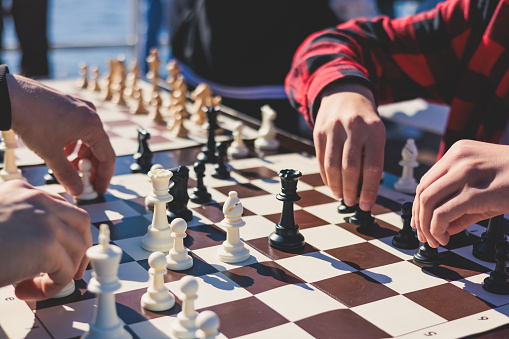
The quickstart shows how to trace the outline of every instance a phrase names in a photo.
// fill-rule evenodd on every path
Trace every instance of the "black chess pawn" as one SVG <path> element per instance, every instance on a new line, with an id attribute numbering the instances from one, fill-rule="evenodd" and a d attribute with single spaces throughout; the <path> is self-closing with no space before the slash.
<path id="1" fill-rule="evenodd" d="M 432 247 L 426 242 L 419 247 L 418 251 L 414 254 L 413 258 L 413 262 L 418 265 L 422 267 L 429 267 L 440 266 L 442 259 L 442 257 L 437 248 Z"/>
<path id="2" fill-rule="evenodd" d="M 216 151 L 215 132 L 218 126 L 217 123 L 217 116 L 219 112 L 219 106 L 213 106 L 204 108 L 207 116 L 208 124 L 208 129 L 207 127 L 208 134 L 207 143 L 201 148 L 201 152 L 197 156 L 197 160 L 206 163 L 214 163 L 217 161 L 216 156 Z"/>
<path id="3" fill-rule="evenodd" d="M 189 201 L 188 191 L 187 191 L 189 175 L 189 169 L 185 166 L 179 166 L 178 168 L 170 170 L 173 174 L 171 180 L 174 183 L 170 185 L 169 192 L 173 197 L 173 200 L 167 204 L 167 212 L 168 220 L 171 221 L 177 218 L 181 218 L 188 222 L 193 219 L 193 212 L 186 207 Z"/>
<path id="4" fill-rule="evenodd" d="M 195 188 L 190 198 L 191 201 L 198 204 L 203 204 L 207 203 L 211 201 L 211 194 L 208 192 L 203 180 L 205 173 L 205 164 L 201 162 L 195 162 L 193 167 L 196 174 L 197 183 Z"/>
<path id="5" fill-rule="evenodd" d="M 500 215 L 494 217 L 490 219 L 486 230 L 481 236 L 481 241 L 473 245 L 473 255 L 477 258 L 484 261 L 491 262 L 495 262 L 496 252 L 495 248 L 495 244 L 501 241 L 505 241 L 506 237 L 504 233 L 503 225 L 504 215 Z"/>
<path id="6" fill-rule="evenodd" d="M 358 206 L 358 204 L 352 206 L 348 206 L 345 204 L 343 199 L 341 199 L 340 202 L 340 204 L 337 209 L 338 209 L 338 213 L 342 214 L 346 214 L 353 213 L 357 210 Z"/>
<path id="7" fill-rule="evenodd" d="M 411 226 L 412 208 L 412 202 L 407 202 L 402 205 L 401 209 L 402 213 L 403 225 L 402 229 L 393 237 L 392 243 L 395 247 L 403 249 L 414 249 L 419 247 L 419 242 L 414 231 Z"/>
<path id="8" fill-rule="evenodd" d="M 216 154 L 216 158 L 217 162 L 215 166 L 215 171 L 211 174 L 213 178 L 222 179 L 228 179 L 232 176 L 230 176 L 230 172 L 228 168 L 226 163 L 227 161 L 227 144 L 224 142 L 218 142 L 216 145 L 217 150 Z"/>
<path id="9" fill-rule="evenodd" d="M 278 200 L 283 201 L 283 208 L 280 221 L 276 226 L 275 232 L 271 233 L 269 237 L 269 245 L 279 250 L 291 252 L 299 250 L 303 248 L 305 243 L 303 235 L 299 232 L 299 228 L 294 219 L 294 202 L 298 201 L 302 198 L 296 192 L 298 180 L 302 175 L 300 171 L 289 169 L 283 169 L 278 174 L 281 179 L 281 191 L 276 197 Z"/>
<path id="10" fill-rule="evenodd" d="M 137 152 L 133 156 L 135 162 L 131 164 L 130 168 L 132 173 L 148 173 L 153 165 L 152 162 L 153 155 L 152 151 L 148 148 L 148 141 L 150 138 L 150 133 L 145 130 L 141 127 L 137 128 L 138 134 L 138 142 L 139 144 Z"/>
<path id="11" fill-rule="evenodd" d="M 369 229 L 375 226 L 375 218 L 371 215 L 371 211 L 362 211 L 358 205 L 356 205 L 357 207 L 353 216 L 346 218 L 347 222 L 351 223 L 352 224 L 360 226 L 358 227 Z"/>
<path id="12" fill-rule="evenodd" d="M 485 278 L 482 285 L 485 290 L 491 293 L 503 295 L 509 294 L 509 274 L 507 273 L 506 266 L 508 261 L 509 247 L 509 243 L 506 241 L 500 241 L 495 244 L 496 256 L 496 265 L 495 270 L 491 272 L 489 277 Z"/>

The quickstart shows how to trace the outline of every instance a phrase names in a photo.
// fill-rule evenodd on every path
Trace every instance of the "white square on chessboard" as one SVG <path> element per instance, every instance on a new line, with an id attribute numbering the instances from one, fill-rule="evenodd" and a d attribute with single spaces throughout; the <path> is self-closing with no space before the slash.
<path id="1" fill-rule="evenodd" d="M 116 155 L 119 156 L 132 154 L 134 149 L 135 151 L 138 147 L 138 142 L 135 140 L 131 140 L 127 139 L 124 137 L 109 137 L 110 143 L 111 143 Z M 119 131 L 115 130 L 115 133 L 119 133 Z"/>
<path id="2" fill-rule="evenodd" d="M 482 284 L 485 278 L 489 277 L 490 272 L 486 273 L 483 273 L 466 278 L 456 281 L 450 283 L 462 289 L 475 295 L 479 298 L 488 302 L 496 306 L 500 306 L 505 304 L 509 304 L 509 295 L 499 295 L 491 293 L 485 290 L 482 286 Z"/>
<path id="3" fill-rule="evenodd" d="M 250 250 L 250 257 L 245 261 L 233 264 L 226 263 L 219 260 L 218 250 L 222 245 L 218 245 L 211 247 L 207 247 L 191 251 L 196 255 L 212 266 L 219 271 L 223 271 L 232 269 L 261 262 L 270 261 L 270 259 L 247 244 L 244 244 L 246 248 Z"/>
<path id="4" fill-rule="evenodd" d="M 403 249 L 397 248 L 392 245 L 393 236 L 383 238 L 370 240 L 369 242 L 374 245 L 404 260 L 411 260 L 416 251 L 416 249 Z"/>
<path id="5" fill-rule="evenodd" d="M 324 204 L 314 206 L 304 207 L 304 210 L 326 221 L 331 224 L 335 224 L 344 223 L 346 217 L 354 214 L 342 214 L 338 213 L 337 209 L 338 205 L 338 202 L 334 202 L 330 203 Z"/>
<path id="6" fill-rule="evenodd" d="M 406 261 L 405 261 L 395 263 L 361 271 L 363 273 L 383 284 L 395 291 L 402 294 L 427 288 L 446 283 L 448 281 L 429 274 L 424 274 L 420 267 Z"/>
<path id="7" fill-rule="evenodd" d="M 239 183 L 246 183 L 250 181 L 241 175 L 233 171 L 229 171 L 231 176 L 229 179 L 218 179 L 211 176 L 211 174 L 215 172 L 214 164 L 206 164 L 206 168 L 204 180 L 205 187 L 217 187 L 228 186 L 233 185 Z"/>
<path id="8" fill-rule="evenodd" d="M 228 196 L 217 190 L 212 187 L 207 187 L 207 192 L 211 194 L 212 203 L 213 201 L 217 202 L 221 202 L 219 203 L 226 201 L 226 200 Z M 198 207 L 203 205 L 205 204 L 198 204 L 194 203 L 190 200 L 188 203 L 188 208 Z M 188 195 L 190 196 L 194 193 L 193 192 L 194 189 L 189 189 L 188 191 Z"/>
<path id="9" fill-rule="evenodd" d="M 307 243 L 321 250 L 325 250 L 352 245 L 367 241 L 360 237 L 336 225 L 325 225 L 323 226 L 314 227 L 301 230 L 301 232 L 304 236 Z"/>
<path id="10" fill-rule="evenodd" d="M 402 229 L 403 225 L 403 221 L 401 216 L 402 215 L 394 212 L 389 212 L 387 213 L 381 214 L 374 216 L 377 217 L 375 218 L 388 223 L 400 229 Z"/>
<path id="11" fill-rule="evenodd" d="M 62 185 L 58 184 L 49 184 L 51 185 L 47 185 L 37 186 L 37 188 L 49 193 L 55 194 L 57 195 L 61 195 L 66 192 Z M 73 201 L 66 198 L 69 201 Z"/>
<path id="12" fill-rule="evenodd" d="M 252 184 L 266 191 L 275 195 L 281 192 L 281 182 L 280 177 L 276 176 L 269 179 L 255 179 L 251 181 Z M 297 185 L 297 192 L 312 190 L 314 187 L 302 181 L 299 181 Z"/>
<path id="13" fill-rule="evenodd" d="M 467 259 L 485 267 L 489 268 L 490 270 L 494 270 L 496 265 L 495 263 L 492 263 L 481 260 L 475 257 L 472 252 L 472 246 L 465 246 L 467 247 L 463 247 L 451 250 L 451 252 L 455 253 L 463 257 L 467 258 Z"/>
<path id="14" fill-rule="evenodd" d="M 326 279 L 348 273 L 353 272 L 357 270 L 337 259 L 323 252 L 313 252 L 297 256 L 276 260 L 275 262 L 287 269 L 302 279 L 306 282 L 314 282 Z"/>
<path id="15" fill-rule="evenodd" d="M 240 236 L 244 241 L 254 239 L 265 237 L 272 233 L 275 229 L 275 224 L 271 221 L 261 216 L 257 215 L 252 215 L 241 218 L 245 221 L 246 225 L 240 228 Z M 226 232 L 226 227 L 222 226 L 220 222 L 215 224 Z"/>
<path id="16" fill-rule="evenodd" d="M 121 281 L 121 285 L 120 289 L 114 292 L 116 294 L 148 287 L 148 283 L 149 277 L 148 271 L 136 262 L 127 262 L 119 265 L 118 273 L 118 277 Z M 92 276 L 92 270 L 86 270 L 83 279 L 88 284 Z"/>
<path id="17" fill-rule="evenodd" d="M 129 328 L 133 330 L 140 338 L 161 339 L 177 339 L 171 333 L 172 327 L 176 319 L 176 314 L 171 316 L 165 316 L 149 320 L 136 323 L 129 325 Z M 219 335 L 214 338 L 218 339 L 226 339 L 227 337 L 220 333 Z"/>
<path id="18" fill-rule="evenodd" d="M 322 185 L 323 186 L 318 186 L 314 187 L 315 190 L 319 192 L 332 198 L 337 199 L 332 192 L 328 186 Z M 336 203 L 339 204 L 339 201 Z"/>
<path id="19" fill-rule="evenodd" d="M 236 337 L 236 339 L 256 339 L 279 338 L 291 338 L 308 339 L 312 339 L 316 337 L 314 337 L 294 323 L 285 323 L 285 324 L 250 334 L 245 335 L 240 337 Z"/>
<path id="20" fill-rule="evenodd" d="M 54 338 L 65 338 L 78 337 L 89 330 L 89 324 L 93 318 L 95 307 L 96 298 L 93 298 L 64 305 L 55 306 L 37 310 L 37 316 L 44 324 L 48 331 L 52 334 Z"/>
<path id="21" fill-rule="evenodd" d="M 269 165 L 273 163 L 263 158 L 247 158 L 245 159 L 236 159 L 232 160 L 229 162 L 232 167 L 239 170 L 250 168 L 257 168 L 262 166 L 267 167 L 267 165 Z"/>
<path id="22" fill-rule="evenodd" d="M 296 321 L 322 313 L 334 310 L 347 308 L 346 306 L 309 284 L 297 283 L 299 284 L 290 284 L 267 291 L 255 296 L 290 321 Z"/>
<path id="23" fill-rule="evenodd" d="M 115 176 L 111 179 L 110 184 L 107 192 L 119 198 L 124 200 L 128 199 L 132 199 L 140 197 L 145 197 L 152 192 L 152 186 L 150 180 L 147 175 L 138 173 L 134 174 L 130 174 L 126 175 Z"/>
<path id="24" fill-rule="evenodd" d="M 151 252 L 145 250 L 141 247 L 142 237 L 136 237 L 124 239 L 116 240 L 114 241 L 116 245 L 120 247 L 124 252 L 137 261 L 146 259 L 150 256 Z"/>
<path id="25" fill-rule="evenodd" d="M 308 155 L 304 155 L 295 153 L 290 153 L 286 154 L 280 154 L 268 156 L 263 159 L 269 162 L 269 163 L 266 167 L 273 169 L 274 171 L 278 172 L 282 169 L 293 169 L 298 170 L 304 175 L 318 173 L 318 164 L 316 158 Z"/>
<path id="26" fill-rule="evenodd" d="M 480 238 L 482 235 L 482 233 L 486 232 L 486 227 L 484 227 L 478 224 L 474 224 L 472 225 L 466 229 L 468 232 Z"/>
<path id="27" fill-rule="evenodd" d="M 415 303 L 402 295 L 398 295 L 351 308 L 351 310 L 392 336 L 396 336 L 445 322 L 445 319 L 425 308 Z"/>
<path id="28" fill-rule="evenodd" d="M 197 298 L 195 301 L 195 308 L 200 309 L 233 301 L 253 296 L 249 292 L 220 272 L 212 274 L 206 275 L 196 277 L 198 282 Z M 174 281 L 164 284 L 168 289 L 182 300 L 182 293 L 180 289 L 180 281 Z"/>
<path id="29" fill-rule="evenodd" d="M 80 206 L 89 213 L 92 223 L 97 222 L 111 220 L 118 220 L 129 217 L 137 216 L 140 214 L 129 206 L 122 200 L 115 200 L 102 203 Z"/>
<path id="30" fill-rule="evenodd" d="M 189 228 L 202 225 L 209 225 L 214 224 L 212 221 L 195 211 L 193 211 L 193 218 L 191 221 L 187 222 L 187 228 Z M 143 215 L 143 216 L 152 223 L 153 219 L 153 215 L 154 214 L 151 213 Z M 193 207 L 190 205 L 188 205 L 188 207 Z"/>
<path id="31" fill-rule="evenodd" d="M 276 199 L 275 195 L 263 195 L 259 196 L 246 198 L 239 197 L 244 208 L 249 210 L 258 215 L 268 215 L 272 214 L 281 213 L 283 206 L 283 202 Z M 299 205 L 293 204 L 294 210 L 302 209 Z"/>
<path id="32" fill-rule="evenodd" d="M 388 199 L 399 203 L 402 204 L 406 202 L 413 201 L 414 197 L 403 193 L 397 192 L 393 190 L 392 189 L 382 185 L 379 185 L 378 195 L 382 196 Z"/>

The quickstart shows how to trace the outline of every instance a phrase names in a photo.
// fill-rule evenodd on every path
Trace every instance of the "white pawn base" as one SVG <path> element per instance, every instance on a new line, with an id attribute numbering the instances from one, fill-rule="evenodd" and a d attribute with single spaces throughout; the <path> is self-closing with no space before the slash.
<path id="1" fill-rule="evenodd" d="M 197 327 L 195 326 L 195 322 L 196 316 L 192 318 L 187 318 L 184 314 L 180 313 L 177 316 L 177 321 L 173 325 L 171 329 L 171 334 L 177 338 L 196 338 Z"/>
<path id="2" fill-rule="evenodd" d="M 148 292 L 142 295 L 141 300 L 141 306 L 151 311 L 164 311 L 169 309 L 173 307 L 175 303 L 175 299 L 173 295 L 168 291 L 164 293 L 158 292 L 150 288 L 149 288 Z"/>
<path id="3" fill-rule="evenodd" d="M 74 280 L 71 280 L 70 283 L 65 286 L 60 292 L 56 294 L 53 298 L 61 298 L 66 297 L 74 293 L 75 289 L 75 284 Z"/>
<path id="4" fill-rule="evenodd" d="M 225 241 L 222 246 L 218 250 L 218 255 L 220 260 L 226 263 L 237 263 L 245 261 L 250 258 L 250 251 L 241 243 L 235 246 L 230 244 Z"/>
<path id="5" fill-rule="evenodd" d="M 177 254 L 173 249 L 169 251 L 169 255 L 166 257 L 167 267 L 169 269 L 175 271 L 187 270 L 193 266 L 193 258 L 187 254 L 187 248 L 185 255 L 188 257 L 182 260 L 176 260 L 172 258 L 172 254 L 177 256 Z"/>
<path id="6" fill-rule="evenodd" d="M 276 139 L 269 140 L 262 138 L 257 138 L 254 143 L 256 149 L 267 151 L 270 150 L 277 150 L 279 147 L 279 141 Z"/>
<path id="7" fill-rule="evenodd" d="M 160 251 L 163 252 L 167 252 L 173 247 L 172 240 L 170 236 L 171 232 L 170 228 L 163 230 L 158 230 L 154 228 L 150 224 L 147 234 L 143 236 L 142 241 L 142 248 L 150 252 Z"/>
<path id="8" fill-rule="evenodd" d="M 3 170 L 0 171 L 0 177 L 2 181 L 2 182 L 11 180 L 18 179 L 27 180 L 22 176 L 22 172 L 19 168 L 16 173 L 8 173 L 7 171 Z"/>
<path id="9" fill-rule="evenodd" d="M 403 180 L 401 179 L 397 181 L 394 185 L 394 189 L 399 192 L 403 193 L 414 194 L 416 193 L 416 189 L 418 185 L 415 179 L 411 178 L 411 180 Z"/>
<path id="10" fill-rule="evenodd" d="M 232 146 L 227 149 L 227 154 L 235 158 L 242 158 L 246 157 L 249 153 L 249 149 L 246 147 L 244 148 L 240 147 Z"/>
<path id="11" fill-rule="evenodd" d="M 79 200 L 83 201 L 94 200 L 98 198 L 98 193 L 94 191 L 89 191 L 91 192 L 84 192 L 80 195 L 76 197 Z"/>

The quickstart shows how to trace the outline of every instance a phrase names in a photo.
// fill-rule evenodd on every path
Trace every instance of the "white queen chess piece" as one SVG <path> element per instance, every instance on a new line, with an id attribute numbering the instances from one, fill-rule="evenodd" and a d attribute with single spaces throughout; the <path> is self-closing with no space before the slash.
<path id="1" fill-rule="evenodd" d="M 99 244 L 88 249 L 86 253 L 91 262 L 93 270 L 91 279 L 88 285 L 88 290 L 97 295 L 96 306 L 92 323 L 89 331 L 82 336 L 82 338 L 93 339 L 114 338 L 125 339 L 133 337 L 125 329 L 117 314 L 114 291 L 118 290 L 121 286 L 118 276 L 118 270 L 122 254 L 122 250 L 117 246 L 109 244 L 110 238 L 109 227 L 105 224 L 100 225 Z"/>
<path id="2" fill-rule="evenodd" d="M 184 246 L 183 240 L 187 236 L 186 234 L 187 224 L 185 220 L 181 218 L 176 218 L 171 222 L 170 227 L 172 231 L 171 236 L 174 240 L 173 247 L 169 252 L 169 253 L 166 257 L 167 268 L 175 271 L 190 269 L 193 265 L 193 258 L 189 255 L 187 250 Z"/>
<path id="3" fill-rule="evenodd" d="M 148 261 L 150 267 L 149 272 L 150 279 L 148 288 L 146 293 L 142 295 L 141 302 L 142 307 L 152 311 L 162 311 L 167 310 L 173 307 L 175 303 L 175 297 L 171 293 L 164 285 L 164 276 L 167 272 L 166 265 L 166 256 L 161 252 L 158 251 L 153 253 L 149 256 Z"/>
<path id="4" fill-rule="evenodd" d="M 244 245 L 244 244 L 240 238 L 240 232 L 239 228 L 245 226 L 245 221 L 242 220 L 243 207 L 236 191 L 230 191 L 228 197 L 223 206 L 223 213 L 225 217 L 221 222 L 221 226 L 225 227 L 227 232 L 227 237 L 218 251 L 218 255 L 220 260 L 227 263 L 238 263 L 247 260 L 250 256 L 250 251 Z"/>
<path id="5" fill-rule="evenodd" d="M 394 185 L 394 190 L 405 193 L 415 194 L 417 185 L 418 185 L 413 175 L 414 168 L 418 167 L 419 163 L 417 162 L 418 150 L 413 139 L 408 139 L 401 153 L 402 159 L 399 163 L 400 166 L 402 166 L 402 175 L 398 181 Z"/>
<path id="6" fill-rule="evenodd" d="M 162 169 L 158 169 L 149 171 L 148 176 L 151 179 L 153 191 L 146 199 L 147 202 L 154 204 L 153 219 L 151 224 L 148 228 L 147 234 L 142 239 L 142 248 L 151 252 L 158 251 L 167 252 L 172 248 L 171 229 L 170 229 L 166 213 L 166 204 L 174 199 L 173 198 L 168 191 L 170 179 L 173 174 L 171 171 Z"/>
<path id="7" fill-rule="evenodd" d="M 16 135 L 11 129 L 6 131 L 2 131 L 2 136 L 3 140 L 0 146 L 0 150 L 4 150 L 4 168 L 0 171 L 0 175 L 1 181 L 6 181 L 16 179 L 24 179 L 21 170 L 17 167 L 15 158 L 14 149 L 18 147 L 16 140 Z"/>
<path id="8" fill-rule="evenodd" d="M 258 131 L 258 136 L 255 140 L 254 144 L 257 149 L 265 151 L 272 150 L 277 150 L 279 147 L 279 142 L 276 138 L 277 132 L 275 128 L 274 121 L 276 118 L 277 114 L 269 105 L 265 105 L 261 107 L 262 116 L 262 120 L 260 128 Z"/>

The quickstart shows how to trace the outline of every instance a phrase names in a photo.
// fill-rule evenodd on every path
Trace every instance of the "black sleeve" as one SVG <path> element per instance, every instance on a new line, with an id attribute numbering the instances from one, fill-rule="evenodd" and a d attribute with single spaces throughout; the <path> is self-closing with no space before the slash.
<path id="1" fill-rule="evenodd" d="M 0 130 L 4 131 L 11 129 L 11 106 L 7 84 L 7 80 L 6 76 L 9 72 L 8 66 L 4 65 L 0 65 Z"/>

